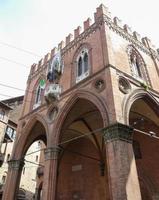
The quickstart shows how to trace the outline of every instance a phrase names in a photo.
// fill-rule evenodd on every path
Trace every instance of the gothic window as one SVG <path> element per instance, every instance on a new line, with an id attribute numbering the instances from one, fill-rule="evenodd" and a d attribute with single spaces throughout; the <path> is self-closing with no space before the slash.
<path id="1" fill-rule="evenodd" d="M 4 120 L 5 112 L 6 111 L 2 110 L 0 112 L 0 120 Z"/>
<path id="2" fill-rule="evenodd" d="M 39 86 L 41 85 L 39 84 L 35 92 L 35 99 L 33 109 L 34 109 L 40 106 L 41 105 L 41 101 L 42 95 L 43 87 Z"/>
<path id="3" fill-rule="evenodd" d="M 88 55 L 89 54 L 85 53 L 84 58 L 84 72 L 87 72 L 88 70 Z"/>
<path id="4" fill-rule="evenodd" d="M 85 78 L 89 75 L 89 58 L 88 49 L 82 49 L 82 50 L 79 54 L 77 58 L 77 68 L 76 79 L 76 83 L 77 83 Z"/>
<path id="5" fill-rule="evenodd" d="M 8 126 L 7 126 L 6 130 L 6 134 L 10 137 L 10 139 L 14 140 L 15 139 L 16 131 L 12 128 Z"/>
<path id="6" fill-rule="evenodd" d="M 147 81 L 145 82 L 149 83 L 149 79 L 148 74 L 145 63 L 142 57 L 138 51 L 131 45 L 129 45 L 127 49 L 127 51 L 129 59 L 130 65 L 132 76 L 140 81 L 142 80 L 143 81 Z"/>
<path id="7" fill-rule="evenodd" d="M 135 77 L 139 77 L 142 78 L 141 70 L 141 66 L 139 61 L 139 57 L 134 53 L 133 52 L 130 56 L 130 58 L 132 69 L 133 74 Z"/>
<path id="8" fill-rule="evenodd" d="M 36 104 L 40 103 L 41 99 L 41 94 L 42 90 L 40 86 L 41 85 L 39 85 L 36 92 L 36 98 L 35 102 Z"/>
<path id="9" fill-rule="evenodd" d="M 82 58 L 80 57 L 78 61 L 78 71 L 77 74 L 78 72 L 78 76 L 79 78 L 82 74 Z"/>

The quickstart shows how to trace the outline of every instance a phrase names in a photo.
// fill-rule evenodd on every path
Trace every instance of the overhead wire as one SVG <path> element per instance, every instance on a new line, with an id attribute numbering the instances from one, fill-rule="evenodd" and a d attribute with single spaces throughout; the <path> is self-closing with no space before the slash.
<path id="1" fill-rule="evenodd" d="M 65 141 L 58 144 L 57 146 L 71 142 L 79 139 L 90 135 L 98 132 L 99 131 L 103 130 L 105 128 L 99 128 L 101 129 L 97 129 L 91 132 L 86 133 L 85 135 L 78 136 L 71 139 Z M 40 57 L 40 56 L 32 52 L 16 47 L 12 45 L 10 45 L 6 43 L 0 42 L 0 44 L 2 44 L 9 47 L 17 49 L 17 50 L 22 51 L 29 54 L 39 57 Z M 158 138 L 155 134 L 148 132 L 150 133 L 143 131 L 142 131 L 138 129 L 134 128 L 134 131 L 142 133 L 145 135 L 149 136 L 153 138 L 159 139 L 159 136 Z M 0 56 L 0 59 L 6 60 L 6 61 L 14 63 L 20 65 L 24 66 L 28 68 L 29 67 L 21 63 L 5 58 Z M 25 91 L 25 90 L 11 86 L 10 86 L 0 83 L 0 85 L 6 87 L 17 90 L 21 91 Z M 25 156 L 27 156 L 31 155 L 40 151 L 42 151 L 46 148 L 42 149 L 26 154 Z M 27 161 L 29 160 L 24 159 L 24 161 L 34 164 L 38 165 L 40 165 L 31 161 Z M 13 97 L 8 95 L 0 94 L 2 96 L 10 97 L 13 98 Z M 27 91 L 33 93 L 33 91 L 29 91 L 29 90 Z"/>
<path id="2" fill-rule="evenodd" d="M 106 129 L 102 127 L 102 128 L 97 129 L 93 131 L 87 133 L 83 135 L 75 137 L 71 139 L 67 140 L 63 142 L 61 142 L 57 144 L 56 143 L 56 147 L 59 147 L 60 149 L 60 145 L 66 144 L 70 142 L 74 141 L 78 139 L 80 139 L 84 137 L 89 136 L 95 133 L 96 134 L 100 131 Z M 140 132 L 146 135 L 156 139 L 159 139 L 159 137 L 156 136 L 149 132 L 142 131 L 138 129 L 134 128 L 133 130 L 137 132 Z M 41 149 L 40 149 L 36 151 L 30 152 L 30 153 L 25 155 L 24 157 L 27 156 L 31 155 L 38 152 L 45 150 L 45 148 Z"/>
<path id="3" fill-rule="evenodd" d="M 22 48 L 17 47 L 13 45 L 0 41 L 0 43 L 1 45 L 9 47 L 9 48 L 13 48 L 17 50 L 31 55 L 39 58 L 43 57 L 35 53 Z M 9 59 L 5 57 L 0 56 L 0 59 L 3 60 L 10 62 L 15 64 L 20 65 L 28 69 L 30 66 L 28 66 L 23 63 L 21 63 L 11 59 Z"/>
<path id="4" fill-rule="evenodd" d="M 34 56 L 41 58 L 41 56 L 33 52 L 26 50 L 22 48 L 17 47 L 13 45 L 0 41 L 0 45 L 1 44 L 8 47 L 13 48 L 19 51 L 21 51 Z"/>
<path id="5" fill-rule="evenodd" d="M 62 149 L 60 146 L 61 145 L 66 144 L 73 141 L 80 139 L 84 137 L 90 136 L 90 135 L 99 133 L 99 131 L 104 130 L 102 129 L 106 129 L 102 127 L 103 128 L 96 129 L 83 135 L 72 138 L 63 142 L 59 142 L 61 143 L 56 144 L 56 147 L 58 147 Z M 150 131 L 148 132 L 142 131 L 138 129 L 134 128 L 133 130 L 137 132 L 143 133 L 143 134 L 151 137 L 157 139 L 159 139 L 158 135 L 157 137 L 156 134 L 154 132 Z M 25 157 L 36 153 L 42 151 L 43 151 L 47 148 L 43 148 L 35 151 L 29 152 L 31 153 L 26 154 L 20 159 L 18 160 L 21 160 L 32 163 L 33 164 L 35 164 L 34 162 L 26 160 Z M 38 164 L 36 162 L 36 165 L 40 165 Z"/>
<path id="6" fill-rule="evenodd" d="M 20 63 L 18 62 L 4 57 L 0 56 L 0 59 L 10 62 L 15 64 L 20 65 L 28 69 L 29 69 L 30 66 L 24 65 L 26 64 Z"/>

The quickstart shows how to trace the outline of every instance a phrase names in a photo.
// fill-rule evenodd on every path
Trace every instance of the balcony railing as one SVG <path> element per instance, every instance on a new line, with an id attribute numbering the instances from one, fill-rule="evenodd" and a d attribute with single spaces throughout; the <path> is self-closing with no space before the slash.
<path id="1" fill-rule="evenodd" d="M 60 85 L 58 84 L 51 84 L 47 87 L 46 87 L 44 95 L 47 102 L 52 102 L 58 100 L 62 90 Z"/>

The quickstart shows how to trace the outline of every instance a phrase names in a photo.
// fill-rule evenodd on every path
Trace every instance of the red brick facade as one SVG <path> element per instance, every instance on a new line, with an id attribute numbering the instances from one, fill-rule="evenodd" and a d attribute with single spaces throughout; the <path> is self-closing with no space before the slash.
<path id="1" fill-rule="evenodd" d="M 66 38 L 66 45 L 63 41 L 58 45 L 58 49 L 54 49 L 48 54 L 37 64 L 32 65 L 28 79 L 21 117 L 18 128 L 18 135 L 10 164 L 3 200 L 15 200 L 21 172 L 22 158 L 25 154 L 29 146 L 36 140 L 42 139 L 46 145 L 44 166 L 44 174 L 42 182 L 38 183 L 41 191 L 42 189 L 42 200 L 68 200 L 72 199 L 87 200 L 141 200 L 156 200 L 159 198 L 158 175 L 158 150 L 159 142 L 157 138 L 151 138 L 145 134 L 151 134 L 155 133 L 159 135 L 159 108 L 159 82 L 157 81 L 159 77 L 159 56 L 148 38 L 140 38 L 136 32 L 132 33 L 128 25 L 120 26 L 120 20 L 116 17 L 112 19 L 108 10 L 105 6 L 101 5 L 97 9 L 94 15 L 95 22 L 92 25 L 90 19 L 84 22 L 84 29 L 82 33 L 79 26 L 74 32 L 74 40 L 70 33 Z M 48 69 L 52 60 L 54 59 L 60 50 L 63 68 L 59 74 L 54 74 L 54 80 L 47 80 Z M 57 83 L 62 87 L 62 92 L 59 97 L 46 96 L 46 91 L 50 89 L 51 84 Z M 39 86 L 41 79 L 46 83 L 40 92 Z M 53 95 L 49 91 L 47 95 Z"/>

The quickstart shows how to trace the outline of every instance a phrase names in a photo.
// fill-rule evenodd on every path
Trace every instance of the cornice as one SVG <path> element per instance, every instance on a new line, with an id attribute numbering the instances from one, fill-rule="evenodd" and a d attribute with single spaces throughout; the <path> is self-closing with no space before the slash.
<path id="1" fill-rule="evenodd" d="M 118 123 L 111 125 L 104 129 L 103 133 L 104 139 L 106 143 L 110 142 L 119 141 L 119 140 L 127 142 L 132 143 L 133 135 L 133 128 L 128 126 L 124 124 Z"/>
<path id="2" fill-rule="evenodd" d="M 82 33 L 75 39 L 72 41 L 61 50 L 62 57 L 67 51 L 68 51 L 72 48 L 76 46 L 82 41 L 88 37 L 89 37 L 89 35 L 93 33 L 98 29 L 100 22 L 101 21 L 97 22 L 96 22 L 93 24 L 86 30 Z"/>
<path id="3" fill-rule="evenodd" d="M 111 19 L 106 16 L 104 16 L 104 19 L 105 23 L 109 29 L 116 33 L 125 39 L 130 42 L 136 47 L 142 51 L 150 56 L 151 56 L 151 52 L 150 51 L 143 43 L 138 40 L 132 35 L 128 33 L 122 28 L 116 25 Z M 155 54 L 154 50 L 153 53 Z"/>

